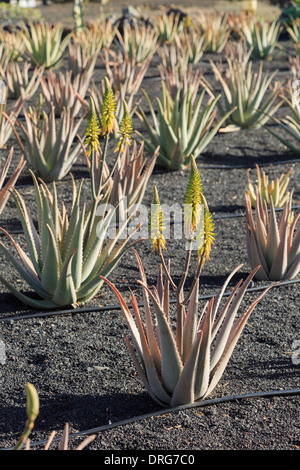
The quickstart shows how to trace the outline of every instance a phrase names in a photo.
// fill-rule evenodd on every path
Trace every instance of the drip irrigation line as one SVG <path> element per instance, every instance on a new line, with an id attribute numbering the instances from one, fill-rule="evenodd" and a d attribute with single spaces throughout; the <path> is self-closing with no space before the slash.
<path id="1" fill-rule="evenodd" d="M 164 408 L 155 412 L 140 415 L 113 423 L 108 424 L 71 434 L 69 434 L 69 439 L 83 436 L 87 436 L 98 433 L 108 431 L 112 429 L 135 423 L 142 420 L 151 419 L 166 414 L 170 414 L 187 410 L 194 409 L 231 402 L 238 402 L 245 399 L 253 399 L 293 396 L 300 394 L 300 388 L 295 389 L 275 390 L 242 394 L 201 401 L 190 404 L 169 408 Z M 30 442 L 30 447 L 43 446 L 47 443 L 47 440 L 42 440 L 40 441 Z M 60 441 L 61 437 L 55 437 L 52 442 L 56 442 Z M 1 450 L 13 450 L 13 446 L 9 448 L 0 449 Z"/>
<path id="2" fill-rule="evenodd" d="M 246 164 L 236 165 L 207 165 L 199 163 L 198 168 L 207 170 L 214 169 L 228 170 L 237 169 L 242 169 L 255 168 L 256 162 Z M 264 166 L 264 167 L 268 166 L 281 165 L 297 163 L 300 163 L 300 159 L 291 159 L 293 160 L 276 161 L 261 163 L 259 165 L 260 167 Z M 15 185 L 15 189 L 20 189 L 25 188 L 32 185 L 30 183 L 19 184 Z M 88 174 L 84 175 L 73 175 L 74 180 L 85 178 L 89 178 Z M 66 182 L 66 178 L 62 180 L 56 181 L 56 184 L 62 183 Z"/>
<path id="3" fill-rule="evenodd" d="M 225 170 L 242 169 L 255 168 L 255 163 L 250 163 L 246 165 L 200 165 L 202 164 L 197 165 L 199 170 L 200 169 L 206 169 L 204 170 L 217 169 Z M 299 163 L 300 162 L 299 158 L 294 160 L 289 160 L 274 162 L 270 162 L 260 163 L 259 166 L 260 167 L 272 166 L 277 165 L 283 165 L 288 164 Z"/>
<path id="4" fill-rule="evenodd" d="M 108 311 L 117 310 L 122 310 L 119 304 L 115 305 L 100 306 L 96 307 L 94 306 L 89 307 L 75 308 L 59 310 L 47 311 L 42 311 L 35 313 L 26 313 L 18 316 L 6 317 L 0 318 L 0 322 L 7 322 L 19 320 L 40 318 L 71 314 L 87 313 L 94 312 Z M 300 283 L 300 279 L 292 279 L 294 280 L 281 281 L 272 283 L 267 285 L 252 287 L 247 289 L 245 293 L 250 293 L 265 290 L 273 284 L 273 287 L 279 287 L 291 285 L 295 284 Z M 199 296 L 199 300 L 209 300 L 215 295 L 207 294 L 205 295 Z M 229 291 L 224 291 L 223 297 L 229 296 L 233 292 Z M 176 299 L 171 299 L 170 304 L 176 303 Z M 143 307 L 144 303 L 140 302 L 142 303 L 138 303 L 138 307 Z M 127 305 L 128 308 L 131 308 L 131 305 Z"/>

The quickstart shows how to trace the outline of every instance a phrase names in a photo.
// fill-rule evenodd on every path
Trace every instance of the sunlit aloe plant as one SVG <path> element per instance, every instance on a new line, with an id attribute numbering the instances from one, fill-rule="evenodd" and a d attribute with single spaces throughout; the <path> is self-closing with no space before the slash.
<path id="1" fill-rule="evenodd" d="M 117 29 L 116 33 L 122 53 L 128 56 L 129 60 L 137 64 L 142 64 L 150 55 L 151 59 L 158 47 L 158 32 L 154 28 L 150 27 L 143 23 L 142 25 L 133 24 L 133 25 L 125 23 L 123 27 L 122 35 Z"/>
<path id="2" fill-rule="evenodd" d="M 74 76 L 84 73 L 88 75 L 93 74 L 98 55 L 100 49 L 95 51 L 91 51 L 88 45 L 80 43 L 81 42 L 74 41 L 68 43 L 68 52 L 67 57 L 68 69 L 72 71 Z"/>
<path id="3" fill-rule="evenodd" d="M 7 48 L 5 44 L 0 44 L 0 76 L 2 80 L 5 80 L 6 72 L 8 66 L 11 60 L 11 53 L 9 49 Z"/>
<path id="4" fill-rule="evenodd" d="M 155 20 L 154 26 L 158 34 L 158 38 L 159 42 L 163 44 L 166 43 L 170 43 L 174 41 L 176 35 L 183 29 L 183 24 L 180 18 L 180 15 L 175 12 L 171 12 L 170 14 L 163 14 L 158 16 Z"/>
<path id="5" fill-rule="evenodd" d="M 285 104 L 287 105 L 289 113 L 283 118 L 278 119 L 276 116 L 272 116 L 272 121 L 277 125 L 277 129 L 275 130 L 270 126 L 267 127 L 268 132 L 271 134 L 293 152 L 299 155 L 300 151 L 300 116 L 299 89 L 298 85 L 294 90 L 292 90 L 290 82 L 285 90 L 287 94 L 283 92 L 280 96 Z"/>
<path id="6" fill-rule="evenodd" d="M 13 126 L 15 123 L 26 99 L 26 97 L 19 97 L 9 110 L 7 104 L 8 91 L 8 87 L 6 86 L 1 92 L 2 96 L 1 95 L 0 112 L 0 148 L 4 147 L 10 138 L 13 131 Z"/>
<path id="7" fill-rule="evenodd" d="M 145 141 L 145 145 L 153 154 L 158 145 L 160 148 L 157 163 L 161 166 L 169 170 L 177 170 L 185 168 L 189 163 L 192 154 L 196 159 L 210 142 L 233 110 L 231 110 L 215 124 L 216 107 L 219 97 L 211 98 L 205 105 L 203 103 L 206 90 L 204 89 L 196 100 L 193 91 L 189 89 L 181 99 L 180 93 L 179 89 L 177 95 L 173 100 L 165 85 L 162 81 L 162 92 L 161 99 L 156 99 L 158 111 L 158 115 L 156 115 L 155 110 L 147 93 L 143 90 L 152 118 L 153 123 L 152 125 L 140 104 L 138 107 L 138 115 L 144 125 L 149 138 L 145 137 L 142 133 L 137 131 L 137 135 Z"/>
<path id="8" fill-rule="evenodd" d="M 34 224 L 33 219 L 22 196 L 14 189 L 12 193 L 16 203 L 27 244 L 28 255 L 7 232 L 5 232 L 19 255 L 21 262 L 1 242 L 0 249 L 20 275 L 38 295 L 38 300 L 19 291 L 1 275 L 0 280 L 19 300 L 32 307 L 46 309 L 71 306 L 75 307 L 90 300 L 97 294 L 103 283 L 100 275 L 108 276 L 129 248 L 142 239 L 134 237 L 140 224 L 128 230 L 129 214 L 118 224 L 114 224 L 117 207 L 107 204 L 111 188 L 103 186 L 103 170 L 109 137 L 113 131 L 115 119 L 114 114 L 114 95 L 106 77 L 100 125 L 100 123 L 94 109 L 92 100 L 85 133 L 86 157 L 90 159 L 91 204 L 81 206 L 80 201 L 84 179 L 80 180 L 78 189 L 72 176 L 73 194 L 70 216 L 65 205 L 60 210 L 58 202 L 60 198 L 54 181 L 52 193 L 42 180 L 40 184 L 32 171 L 37 210 L 38 229 Z M 101 161 L 96 158 L 100 135 L 104 138 L 105 146 Z M 126 125 L 119 141 L 119 153 L 127 142 Z"/>
<path id="9" fill-rule="evenodd" d="M 8 290 L 24 303 L 34 308 L 41 309 L 50 309 L 71 306 L 76 307 L 92 299 L 100 289 L 103 282 L 99 274 L 107 276 L 115 267 L 123 255 L 130 246 L 127 242 L 129 238 L 121 238 L 124 230 L 124 225 L 116 231 L 115 237 L 107 240 L 107 230 L 114 213 L 113 210 L 97 212 L 97 207 L 80 206 L 80 201 L 83 179 L 77 189 L 73 179 L 73 196 L 70 216 L 64 204 L 59 208 L 58 202 L 59 196 L 54 181 L 52 194 L 43 182 L 39 183 L 32 172 L 37 209 L 36 218 L 39 224 L 36 228 L 25 201 L 16 189 L 11 192 L 15 200 L 27 244 L 28 253 L 3 229 L 17 253 L 17 257 L 0 241 L 0 250 L 16 270 L 18 274 L 38 296 L 38 299 L 20 291 L 0 275 L 0 280 Z M 139 241 L 135 239 L 132 243 Z"/>
<path id="10" fill-rule="evenodd" d="M 29 29 L 25 28 L 20 32 L 25 46 L 25 50 L 24 52 L 28 58 L 33 64 L 47 68 L 56 68 L 60 66 L 66 49 L 71 37 L 69 34 L 63 38 L 64 29 L 62 25 L 58 24 L 51 25 L 46 22 L 41 22 L 39 23 L 29 23 Z"/>
<path id="11" fill-rule="evenodd" d="M 211 65 L 216 79 L 221 85 L 222 100 L 218 100 L 218 108 L 222 117 L 231 109 L 235 109 L 226 119 L 227 126 L 221 132 L 230 131 L 236 131 L 247 128 L 260 128 L 271 118 L 282 104 L 282 100 L 279 98 L 282 83 L 273 81 L 277 71 L 270 74 L 263 71 L 263 63 L 261 62 L 257 72 L 253 70 L 253 64 L 246 55 L 242 63 L 236 60 L 227 59 L 228 66 L 225 72 L 221 65 L 217 65 L 211 60 Z M 215 96 L 215 92 L 211 84 L 205 78 L 201 79 L 213 96 Z"/>
<path id="12" fill-rule="evenodd" d="M 14 151 L 13 147 L 12 147 L 4 164 L 2 168 L 0 168 L 0 216 L 8 200 L 10 195 L 10 188 L 14 187 L 14 186 L 20 175 L 26 163 L 24 160 L 24 156 L 22 156 L 17 166 L 10 177 L 5 181 L 8 175 L 8 171 L 9 171 L 13 155 L 13 151 Z"/>
<path id="13" fill-rule="evenodd" d="M 226 288 L 240 266 L 231 273 L 216 296 L 201 309 L 199 309 L 199 276 L 205 260 L 209 255 L 213 236 L 210 214 L 202 191 L 201 180 L 193 161 L 185 203 L 191 204 L 190 222 L 194 220 L 196 232 L 200 219 L 198 211 L 198 204 L 204 204 L 206 215 L 204 220 L 203 235 L 198 242 L 198 269 L 188 294 L 185 296 L 184 289 L 190 262 L 191 250 L 187 250 L 183 273 L 177 285 L 172 278 L 170 270 L 161 255 L 165 245 L 161 230 L 160 204 L 156 193 L 153 200 L 158 209 L 156 220 L 160 228 L 156 236 L 155 245 L 159 250 L 162 262 L 156 286 L 151 290 L 148 286 L 145 272 L 139 255 L 135 252 L 141 278 L 139 282 L 142 288 L 144 321 L 135 296 L 131 293 L 131 305 L 133 313 L 116 287 L 106 278 L 107 283 L 115 293 L 126 320 L 132 341 L 125 335 L 125 340 L 134 365 L 146 389 L 152 398 L 161 405 L 174 407 L 194 403 L 211 394 L 219 382 L 240 336 L 250 315 L 267 290 L 251 303 L 242 314 L 238 316 L 239 307 L 257 268 L 251 272 L 245 281 L 241 279 L 233 289 L 222 307 L 221 302 Z M 176 319 L 171 318 L 170 291 L 174 291 L 176 302 Z M 165 274 L 165 281 L 163 277 L 163 270 Z"/>
<path id="14" fill-rule="evenodd" d="M 5 50 L 7 55 L 9 55 L 9 61 L 23 61 L 24 43 L 21 36 L 18 32 L 14 32 L 6 31 L 3 27 L 0 30 L 0 44 L 1 42 L 0 51 L 0 57 Z"/>
<path id="15" fill-rule="evenodd" d="M 43 74 L 43 68 L 39 67 L 35 67 L 32 73 L 30 72 L 31 64 L 26 61 L 22 63 L 16 62 L 10 62 L 7 68 L 6 73 L 6 81 L 8 89 L 8 97 L 13 99 L 24 98 L 28 99 L 32 97 L 35 93 L 40 85 Z"/>
<path id="16" fill-rule="evenodd" d="M 207 13 L 200 10 L 197 14 L 196 21 L 194 27 L 197 32 L 198 32 L 199 38 L 203 36 L 205 37 L 205 52 L 221 53 L 226 45 L 231 33 L 231 29 L 228 22 L 228 13 L 219 13 L 215 11 L 211 13 Z"/>
<path id="17" fill-rule="evenodd" d="M 192 31 L 183 31 L 179 33 L 179 34 L 175 36 L 175 41 L 178 47 L 187 58 L 188 63 L 197 64 L 202 57 L 206 48 L 206 42 L 207 40 L 205 35 L 195 29 L 190 30 Z"/>
<path id="18" fill-rule="evenodd" d="M 246 40 L 248 48 L 251 49 L 251 60 L 260 60 L 271 56 L 273 53 L 278 43 L 279 36 L 283 28 L 280 22 L 276 20 L 272 21 L 258 21 L 254 19 L 252 21 L 248 21 L 244 22 L 241 32 Z"/>
<path id="19" fill-rule="evenodd" d="M 56 116 L 60 116 L 64 109 L 68 109 L 72 117 L 76 117 L 82 108 L 81 100 L 84 100 L 91 80 L 93 70 L 90 69 L 74 76 L 71 70 L 67 70 L 65 73 L 59 72 L 57 74 L 51 70 L 48 71 L 46 75 L 42 78 L 41 87 L 44 98 L 50 109 L 54 106 Z"/>
<path id="20" fill-rule="evenodd" d="M 256 192 L 256 202 L 255 213 L 253 216 L 250 197 L 246 192 L 245 199 L 246 197 L 247 247 L 249 261 L 251 266 L 255 266 L 260 265 L 260 269 L 256 272 L 255 277 L 259 280 L 268 280 L 275 281 L 293 279 L 300 272 L 300 213 L 295 217 L 292 208 L 292 191 L 285 204 L 278 221 L 277 220 L 272 198 L 270 201 L 270 211 L 268 212 L 266 203 L 263 203 L 262 198 L 258 190 Z"/>
<path id="21" fill-rule="evenodd" d="M 157 66 L 160 76 L 172 98 L 175 99 L 179 90 L 180 90 L 181 99 L 188 90 L 195 96 L 198 92 L 200 84 L 200 77 L 202 77 L 203 73 L 200 69 L 195 70 L 189 62 L 188 54 L 186 54 L 183 48 L 178 47 L 174 44 L 167 45 L 165 44 L 160 47 L 158 53 L 160 57 L 160 62 Z"/>
<path id="22" fill-rule="evenodd" d="M 250 168 L 248 171 L 248 188 L 247 193 L 250 198 L 252 207 L 255 208 L 256 204 L 256 195 L 257 189 L 261 197 L 263 205 L 265 200 L 268 209 L 270 207 L 270 200 L 272 199 L 274 207 L 278 207 L 279 208 L 283 207 L 290 194 L 287 190 L 288 185 L 290 180 L 290 174 L 292 170 L 290 170 L 286 173 L 280 175 L 280 177 L 270 181 L 268 176 L 265 172 L 260 170 L 259 166 L 256 163 L 257 177 L 257 184 L 253 184 L 250 179 L 249 172 L 250 174 Z"/>
<path id="23" fill-rule="evenodd" d="M 113 23 L 112 19 L 106 17 L 101 12 L 99 20 L 89 22 L 89 23 L 80 33 L 80 35 L 77 35 L 76 41 L 85 47 L 88 47 L 91 55 L 100 50 L 106 48 L 110 48 L 114 40 L 118 24 L 117 22 Z"/>
<path id="24" fill-rule="evenodd" d="M 298 54 L 300 50 L 300 23 L 299 18 L 291 18 L 289 24 L 288 22 L 285 26 L 286 30 L 288 33 L 297 53 Z"/>
<path id="25" fill-rule="evenodd" d="M 46 182 L 61 180 L 70 170 L 80 152 L 81 146 L 79 141 L 75 142 L 76 135 L 83 119 L 83 116 L 75 122 L 69 109 L 63 109 L 58 124 L 56 121 L 56 114 L 54 105 L 52 104 L 48 115 L 43 108 L 41 94 L 38 107 L 23 108 L 25 119 L 25 125 L 19 122 L 22 135 L 25 141 L 25 145 L 23 145 L 20 135 L 16 133 L 20 146 L 31 169 Z"/>

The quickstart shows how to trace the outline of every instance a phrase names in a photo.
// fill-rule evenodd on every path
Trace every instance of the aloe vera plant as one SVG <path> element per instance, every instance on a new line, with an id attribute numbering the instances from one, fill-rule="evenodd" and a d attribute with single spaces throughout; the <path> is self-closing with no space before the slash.
<path id="1" fill-rule="evenodd" d="M 72 117 L 76 117 L 82 108 L 81 102 L 85 97 L 91 80 L 93 69 L 90 69 L 74 76 L 71 70 L 67 70 L 66 73 L 58 72 L 57 74 L 51 70 L 48 71 L 46 76 L 42 77 L 41 86 L 42 92 L 46 102 L 51 109 L 54 106 L 56 116 L 60 116 L 64 109 L 68 109 Z"/>
<path id="2" fill-rule="evenodd" d="M 228 67 L 224 75 L 222 67 L 210 61 L 216 80 L 220 83 L 221 87 L 223 102 L 219 101 L 218 106 L 221 115 L 223 116 L 227 113 L 229 109 L 235 109 L 226 119 L 227 126 L 221 132 L 230 131 L 236 131 L 247 128 L 260 128 L 274 115 L 283 102 L 279 97 L 282 84 L 281 82 L 273 82 L 275 76 L 277 72 L 269 73 L 263 72 L 263 63 L 261 62 L 257 72 L 253 71 L 252 61 L 249 61 L 249 55 L 244 58 L 242 63 L 236 60 L 227 59 Z M 209 82 L 204 77 L 202 80 L 214 97 L 215 91 Z"/>
<path id="3" fill-rule="evenodd" d="M 207 42 L 206 36 L 202 34 L 196 29 L 192 29 L 191 31 L 184 31 L 180 32 L 176 37 L 175 35 L 175 41 L 177 46 L 187 58 L 188 63 L 197 64 L 202 57 L 206 48 L 206 40 Z"/>
<path id="4" fill-rule="evenodd" d="M 260 265 L 260 269 L 256 272 L 255 277 L 259 280 L 266 280 L 277 281 L 285 279 L 293 279 L 300 272 L 300 213 L 295 217 L 292 208 L 292 191 L 285 205 L 278 221 L 277 220 L 272 198 L 270 200 L 270 214 L 265 203 L 263 203 L 262 198 L 258 190 L 256 192 L 256 199 L 255 216 L 252 212 L 250 196 L 246 193 L 245 198 L 246 198 L 247 246 L 248 256 L 251 266 Z"/>
<path id="5" fill-rule="evenodd" d="M 158 33 L 158 39 L 161 44 L 170 43 L 174 41 L 177 34 L 181 31 L 183 27 L 183 23 L 180 19 L 180 15 L 175 12 L 171 12 L 170 14 L 163 14 L 157 17 L 155 23 L 155 28 Z"/>
<path id="6" fill-rule="evenodd" d="M 92 76 L 95 66 L 100 48 L 95 50 L 90 50 L 88 45 L 75 40 L 68 43 L 68 53 L 67 57 L 68 65 L 68 69 L 72 71 L 74 76 L 84 73 Z"/>
<path id="7" fill-rule="evenodd" d="M 14 186 L 20 175 L 26 163 L 23 155 L 21 158 L 17 166 L 10 177 L 4 185 L 5 180 L 7 177 L 8 171 L 10 167 L 13 155 L 14 148 L 12 147 L 6 160 L 5 163 L 0 171 L 0 216 L 8 200 L 10 195 L 10 189 Z"/>
<path id="8" fill-rule="evenodd" d="M 197 15 L 195 24 L 194 28 L 198 33 L 199 37 L 204 36 L 205 38 L 205 52 L 221 53 L 226 45 L 230 36 L 231 32 L 231 28 L 228 22 L 228 13 L 219 13 L 215 11 L 211 13 L 205 13 L 200 10 Z"/>
<path id="9" fill-rule="evenodd" d="M 24 44 L 21 36 L 19 32 L 15 32 L 7 31 L 2 27 L 0 30 L 0 44 L 1 42 L 0 51 L 0 57 L 5 50 L 5 54 L 9 56 L 9 61 L 23 61 Z"/>
<path id="10" fill-rule="evenodd" d="M 7 106 L 8 88 L 6 85 L 2 91 L 3 95 L 1 96 L 0 111 L 0 148 L 4 147 L 9 139 L 13 131 L 13 126 L 15 123 L 26 99 L 26 97 L 21 97 L 17 99 L 17 100 L 9 110 Z"/>
<path id="11" fill-rule="evenodd" d="M 276 138 L 294 153 L 299 154 L 300 152 L 300 116 L 299 93 L 299 88 L 297 88 L 293 91 L 289 85 L 286 90 L 287 92 L 287 97 L 284 93 L 280 94 L 283 101 L 287 106 L 290 113 L 285 116 L 286 117 L 278 119 L 275 115 L 271 117 L 272 120 L 278 127 L 275 132 L 271 127 L 267 127 L 268 132 Z M 293 93 L 295 94 L 293 99 Z"/>
<path id="12" fill-rule="evenodd" d="M 249 20 L 245 22 L 241 31 L 245 39 L 246 39 L 248 48 L 251 49 L 251 60 L 260 60 L 271 56 L 273 53 L 278 43 L 279 36 L 283 28 L 280 22 L 276 20 L 272 21 L 264 21 L 260 22 L 256 20 L 249 21 Z"/>
<path id="13" fill-rule="evenodd" d="M 157 285 L 152 290 L 148 287 L 146 275 L 139 255 L 135 252 L 141 278 L 139 282 L 143 291 L 144 322 L 134 293 L 131 294 L 132 314 L 121 293 L 117 289 L 108 279 L 104 279 L 116 295 L 129 329 L 132 341 L 125 335 L 125 340 L 134 365 L 148 393 L 160 405 L 173 407 L 197 402 L 210 394 L 219 382 L 248 319 L 255 307 L 265 294 L 267 289 L 237 318 L 240 305 L 249 284 L 258 268 L 252 271 L 244 282 L 240 280 L 230 293 L 229 297 L 221 309 L 220 305 L 226 288 L 239 267 L 232 271 L 216 296 L 199 311 L 199 277 L 205 261 L 209 257 L 211 244 L 213 240 L 212 223 L 209 210 L 203 194 L 200 176 L 195 165 L 195 161 L 191 158 L 191 171 L 185 203 L 191 205 L 191 210 L 188 214 L 193 227 L 193 233 L 197 232 L 201 218 L 198 205 L 204 203 L 205 212 L 204 217 L 203 238 L 199 239 L 197 269 L 189 294 L 184 295 L 184 286 L 189 268 L 191 251 L 187 250 L 183 273 L 177 285 L 172 278 L 170 270 L 167 266 L 162 255 L 165 244 L 162 235 L 162 220 L 159 214 L 160 206 L 158 195 L 155 191 L 153 200 L 158 207 L 157 216 L 152 217 L 151 224 L 158 222 L 159 230 L 155 237 L 155 244 L 159 251 L 162 263 L 158 276 Z M 176 319 L 172 318 L 170 306 L 170 290 L 175 292 L 176 302 Z M 165 280 L 162 278 L 165 271 Z"/>
<path id="14" fill-rule="evenodd" d="M 172 98 L 175 99 L 179 90 L 181 100 L 189 89 L 193 96 L 197 95 L 200 84 L 200 79 L 203 73 L 200 69 L 194 70 L 193 66 L 189 62 L 189 56 L 185 51 L 183 47 L 178 47 L 174 44 L 168 45 L 164 44 L 159 50 L 158 53 L 160 57 L 160 62 L 157 66 L 160 76 Z"/>
<path id="15" fill-rule="evenodd" d="M 8 97 L 13 99 L 24 98 L 29 99 L 34 95 L 38 88 L 41 82 L 43 74 L 43 68 L 39 67 L 35 67 L 32 73 L 30 74 L 31 63 L 24 61 L 26 62 L 21 63 L 17 62 L 10 62 L 7 68 L 6 73 L 6 81 L 8 89 Z"/>
<path id="16" fill-rule="evenodd" d="M 16 189 L 12 190 L 27 243 L 28 255 L 24 250 L 6 231 L 2 230 L 7 235 L 18 255 L 17 257 L 0 241 L 0 250 L 23 279 L 38 296 L 38 299 L 19 291 L 0 274 L 0 280 L 8 290 L 22 302 L 34 308 L 43 309 L 50 309 L 71 306 L 75 307 L 92 299 L 100 289 L 103 282 L 99 275 L 107 276 L 115 267 L 123 255 L 131 245 L 127 243 L 130 238 L 121 238 L 124 230 L 124 225 L 117 230 L 114 238 L 109 239 L 105 242 L 109 225 L 114 213 L 111 209 L 107 212 L 103 211 L 97 212 L 98 205 L 87 208 L 85 204 L 81 208 L 80 201 L 83 179 L 77 189 L 73 178 L 73 195 L 71 211 L 69 216 L 63 203 L 61 211 L 58 204 L 59 197 L 54 181 L 52 194 L 44 182 L 39 183 L 31 171 L 34 185 L 34 192 L 36 200 L 38 228 L 34 225 L 33 219 L 23 198 Z M 132 244 L 136 243 L 140 240 L 134 240 Z"/>
<path id="17" fill-rule="evenodd" d="M 288 22 L 285 26 L 287 31 L 298 55 L 298 54 L 300 50 L 300 23 L 299 18 L 291 18 L 289 24 Z"/>
<path id="18" fill-rule="evenodd" d="M 136 24 L 131 25 L 125 23 L 123 28 L 122 35 L 117 29 L 116 35 L 118 39 L 122 53 L 128 56 L 129 60 L 137 64 L 142 64 L 150 55 L 151 59 L 158 47 L 158 33 L 155 29 L 144 24 L 140 26 Z"/>
<path id="19" fill-rule="evenodd" d="M 31 169 L 46 182 L 60 180 L 66 176 L 79 154 L 81 147 L 80 142 L 74 143 L 75 137 L 83 119 L 83 116 L 75 122 L 70 110 L 63 109 L 58 123 L 56 123 L 56 118 L 55 108 L 52 103 L 49 115 L 42 109 L 43 103 L 40 95 L 38 107 L 30 107 L 27 111 L 24 107 L 25 125 L 19 123 L 25 142 L 23 146 L 20 136 L 16 133 L 20 146 Z"/>
<path id="20" fill-rule="evenodd" d="M 263 205 L 265 200 L 268 210 L 270 207 L 270 200 L 272 199 L 274 207 L 278 207 L 279 208 L 283 207 L 290 194 L 287 190 L 288 185 L 290 180 L 289 176 L 292 170 L 290 170 L 285 174 L 281 174 L 280 177 L 270 181 L 269 183 L 269 178 L 264 171 L 261 171 L 258 165 L 256 163 L 257 177 L 257 184 L 254 185 L 251 181 L 249 176 L 250 170 L 249 168 L 248 173 L 248 188 L 247 193 L 249 196 L 251 201 L 251 205 L 254 209 L 256 205 L 256 195 L 257 189 L 261 197 Z"/>
<path id="21" fill-rule="evenodd" d="M 25 54 L 32 63 L 38 66 L 42 66 L 46 69 L 51 68 L 56 68 L 60 66 L 66 49 L 71 37 L 69 34 L 63 39 L 63 35 L 64 29 L 62 25 L 57 24 L 51 25 L 46 22 L 35 23 L 29 22 L 29 29 L 25 28 L 20 32 L 25 46 Z"/>
<path id="22" fill-rule="evenodd" d="M 153 122 L 153 127 L 142 108 L 139 104 L 137 113 L 140 119 L 144 124 L 149 137 L 149 140 L 141 133 L 137 131 L 137 135 L 144 140 L 147 147 L 152 154 L 159 145 L 160 149 L 157 164 L 169 170 L 177 170 L 185 168 L 189 163 L 192 154 L 196 159 L 210 142 L 233 110 L 231 110 L 215 124 L 216 106 L 219 96 L 210 100 L 201 108 L 206 91 L 204 88 L 194 103 L 194 94 L 189 89 L 181 100 L 180 89 L 173 100 L 163 81 L 162 83 L 162 93 L 161 100 L 157 97 L 158 115 L 157 117 L 153 106 L 147 93 L 143 90 L 151 115 Z"/>

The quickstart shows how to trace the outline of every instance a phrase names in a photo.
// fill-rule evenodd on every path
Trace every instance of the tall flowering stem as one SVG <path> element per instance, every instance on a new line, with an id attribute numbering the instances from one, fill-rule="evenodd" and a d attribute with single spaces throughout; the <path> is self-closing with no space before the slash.
<path id="1" fill-rule="evenodd" d="M 170 271 L 167 267 L 163 252 L 166 248 L 166 243 L 162 233 L 164 229 L 163 215 L 156 187 L 154 187 L 153 202 L 154 209 L 151 214 L 150 233 L 154 250 L 158 251 L 164 271 L 176 295 L 177 315 L 176 343 L 179 352 L 183 352 L 183 329 L 185 314 L 185 305 L 190 298 L 199 279 L 206 260 L 210 257 L 211 246 L 214 241 L 214 226 L 211 214 L 203 192 L 202 181 L 193 156 L 191 156 L 191 170 L 185 197 L 185 223 L 186 239 L 187 243 L 185 263 L 179 284 L 175 284 L 170 275 Z M 191 261 L 192 253 L 195 242 L 197 249 L 197 266 L 192 285 L 187 295 L 184 298 L 184 287 L 188 273 Z"/>

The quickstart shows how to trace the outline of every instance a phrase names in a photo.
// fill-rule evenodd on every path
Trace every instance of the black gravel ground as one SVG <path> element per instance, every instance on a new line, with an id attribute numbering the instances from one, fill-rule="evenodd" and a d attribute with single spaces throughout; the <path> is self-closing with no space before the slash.
<path id="1" fill-rule="evenodd" d="M 127 329 L 123 315 L 117 306 L 117 299 L 108 287 L 104 286 L 99 295 L 85 306 L 87 310 L 40 312 L 25 306 L 15 299 L 4 287 L 0 286 L 0 336 L 5 354 L 0 365 L 0 448 L 10 449 L 16 443 L 26 421 L 25 398 L 25 384 L 30 381 L 37 388 L 40 399 L 40 412 L 31 435 L 32 449 L 37 449 L 55 428 L 59 437 L 65 424 L 69 422 L 71 438 L 69 446 L 72 450 L 83 438 L 75 435 L 96 432 L 96 437 L 87 449 L 108 451 L 103 456 L 110 455 L 110 451 L 148 451 L 180 451 L 192 455 L 198 450 L 300 450 L 299 399 L 300 372 L 297 345 L 300 341 L 299 283 L 275 286 L 255 309 L 240 339 L 219 385 L 201 407 L 176 410 L 162 410 L 148 395 L 136 373 L 123 339 Z M 215 220 L 216 240 L 201 279 L 200 296 L 213 296 L 232 269 L 243 262 L 243 267 L 233 280 L 244 278 L 250 271 L 245 242 L 244 193 L 247 187 L 247 170 L 250 166 L 255 180 L 255 163 L 264 164 L 264 169 L 272 178 L 292 168 L 290 187 L 294 187 L 294 205 L 300 205 L 300 172 L 299 157 L 277 142 L 265 128 L 228 134 L 218 134 L 197 161 L 207 199 Z M 169 173 L 156 167 L 145 193 L 144 204 L 151 205 L 153 185 L 157 185 L 163 203 L 183 202 L 189 172 Z M 129 287 L 141 301 L 141 292 L 137 282 L 139 275 L 134 254 L 130 250 L 110 278 L 129 302 Z M 152 251 L 151 242 L 146 240 L 137 245 L 150 285 L 156 281 L 158 258 Z M 180 276 L 184 257 L 184 248 L 181 240 L 169 240 L 168 252 L 174 277 Z M 11 231 L 20 229 L 14 202 L 10 199 L 1 218 L 1 226 Z M 150 92 L 153 98 L 161 92 L 156 68 L 157 58 L 153 61 L 143 85 L 147 88 L 151 82 Z M 266 69 L 278 69 L 282 78 L 287 74 L 288 64 L 285 53 L 290 45 L 284 43 L 285 51 L 272 61 L 266 62 Z M 26 169 L 17 183 L 28 204 L 34 205 L 33 191 L 29 175 Z M 1 271 L 23 292 L 29 289 L 17 276 L 5 259 L 1 258 Z M 67 176 L 58 186 L 59 198 L 70 202 L 70 180 Z M 78 160 L 72 171 L 76 177 L 87 176 L 84 160 Z M 95 80 L 99 83 L 105 72 L 100 61 L 95 71 Z M 247 305 L 259 293 L 251 291 L 245 297 L 243 305 Z M 15 160 L 21 155 L 13 136 L 8 146 L 15 145 Z M 87 180 L 84 185 L 84 196 L 89 199 L 89 185 Z M 206 55 L 200 66 L 209 69 Z M 135 129 L 143 129 L 139 121 L 134 118 Z M 252 287 L 260 288 L 266 284 L 255 281 Z M 286 115 L 287 109 L 282 107 L 277 115 Z M 15 234 L 16 240 L 23 243 L 23 235 Z M 1 157 L 7 156 L 7 150 L 1 150 Z M 192 273 L 186 283 L 191 283 Z M 213 78 L 208 69 L 207 77 Z"/>

